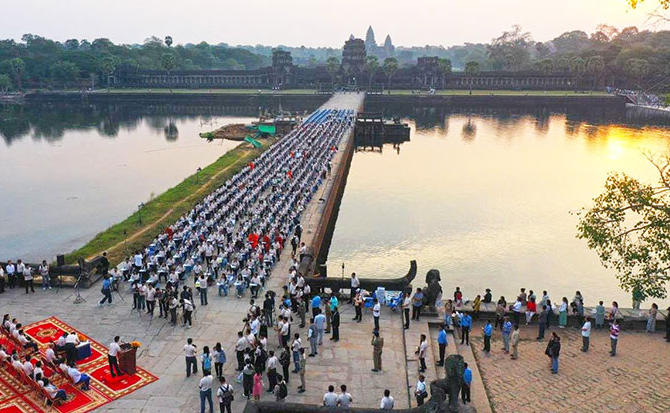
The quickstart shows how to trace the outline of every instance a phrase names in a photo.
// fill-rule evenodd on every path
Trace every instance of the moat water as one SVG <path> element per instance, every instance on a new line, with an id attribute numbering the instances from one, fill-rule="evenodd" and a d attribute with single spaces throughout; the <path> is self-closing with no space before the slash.
<path id="1" fill-rule="evenodd" d="M 220 141 L 209 143 L 197 134 L 229 123 L 250 122 L 258 109 L 236 111 L 225 108 L 158 106 L 65 104 L 43 105 L 30 104 L 21 106 L 0 106 L 0 222 L 0 260 L 22 258 L 30 262 L 52 259 L 56 254 L 69 252 L 83 245 L 97 233 L 122 220 L 137 210 L 138 205 L 174 186 L 201 167 L 208 165 L 235 146 L 238 142 Z"/>
<path id="2" fill-rule="evenodd" d="M 483 112 L 451 113 L 419 108 L 401 108 L 396 112 L 411 125 L 411 140 L 397 147 L 388 144 L 374 150 L 360 148 L 354 155 L 328 257 L 329 276 L 341 276 L 343 262 L 345 277 L 353 271 L 361 277 L 398 277 L 405 274 L 412 258 L 418 261 L 417 286 L 423 284 L 426 272 L 433 268 L 440 270 L 445 299 L 452 296 L 457 285 L 470 300 L 490 287 L 496 299 L 502 294 L 509 300 L 517 295 L 520 287 L 534 290 L 539 296 L 544 289 L 557 303 L 565 295 L 570 301 L 577 289 L 585 296 L 587 305 L 595 305 L 600 298 L 607 303 L 617 299 L 622 306 L 631 307 L 629 295 L 620 289 L 612 271 L 603 268 L 595 252 L 588 249 L 585 241 L 576 238 L 577 212 L 602 191 L 608 173 L 620 171 L 650 183 L 657 183 L 658 175 L 644 153 L 664 154 L 670 142 L 670 129 L 666 126 L 643 126 L 627 120 L 623 115 L 583 115 Z"/>

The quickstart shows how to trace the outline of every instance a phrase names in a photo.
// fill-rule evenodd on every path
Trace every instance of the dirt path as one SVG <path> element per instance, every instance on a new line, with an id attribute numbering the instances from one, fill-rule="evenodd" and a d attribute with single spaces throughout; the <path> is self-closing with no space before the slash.
<path id="1" fill-rule="evenodd" d="M 212 181 L 235 165 L 237 161 L 235 161 L 212 176 L 206 183 L 183 199 L 173 205 L 173 207 L 169 209 L 159 218 L 152 223 L 140 230 L 134 233 L 127 238 L 106 249 L 108 253 L 124 246 L 127 242 L 131 242 L 150 230 L 154 229 L 160 223 L 172 214 L 176 208 L 192 197 L 203 192 L 210 187 Z M 245 157 L 251 150 L 251 148 L 245 148 L 243 152 L 240 153 L 239 158 Z M 102 253 L 100 252 L 87 258 L 87 260 L 91 260 Z"/>

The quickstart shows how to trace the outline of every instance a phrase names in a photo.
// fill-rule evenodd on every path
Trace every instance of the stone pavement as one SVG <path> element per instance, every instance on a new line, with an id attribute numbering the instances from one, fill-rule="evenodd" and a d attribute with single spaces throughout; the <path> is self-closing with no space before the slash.
<path id="1" fill-rule="evenodd" d="M 474 373 L 482 376 L 494 413 L 551 413 L 580 412 L 605 413 L 610 412 L 625 413 L 670 412 L 670 343 L 665 342 L 661 333 L 651 333 L 622 331 L 616 357 L 609 357 L 610 341 L 606 330 L 592 330 L 591 347 L 588 353 L 581 353 L 581 333 L 577 328 L 553 329 L 561 338 L 561 354 L 559 360 L 559 374 L 553 375 L 550 370 L 550 360 L 544 353 L 550 332 L 543 341 L 536 341 L 537 326 L 521 327 L 521 341 L 519 345 L 519 360 L 513 360 L 502 352 L 502 340 L 499 330 L 493 335 L 491 355 L 486 355 L 482 350 L 483 346 L 482 325 L 477 323 L 473 329 L 472 346 L 478 362 L 479 371 Z"/>
<path id="2" fill-rule="evenodd" d="M 126 285 L 122 287 L 121 296 L 114 294 L 112 306 L 97 306 L 101 296 L 98 284 L 81 293 L 87 302 L 73 305 L 74 291 L 70 289 L 42 291 L 39 287 L 35 294 L 25 295 L 23 290 L 17 288 L 0 295 L 1 311 L 19 319 L 24 325 L 52 316 L 56 316 L 104 345 L 108 345 L 117 334 L 127 341 L 136 340 L 142 343 L 138 356 L 138 364 L 159 377 L 158 381 L 97 410 L 101 412 L 137 413 L 144 412 L 178 413 L 199 410 L 198 382 L 201 373 L 186 379 L 183 346 L 190 336 L 199 348 L 221 342 L 228 358 L 223 372 L 229 382 L 233 382 L 236 394 L 233 411 L 242 411 L 247 400 L 241 394 L 241 385 L 234 382 L 236 365 L 234 347 L 238 332 L 243 326 L 242 320 L 249 306 L 249 294 L 241 300 L 233 296 L 217 297 L 215 288 L 209 288 L 209 306 L 197 306 L 193 328 L 189 330 L 179 327 L 171 327 L 166 320 L 131 311 L 132 297 Z M 320 404 L 329 384 L 335 385 L 346 384 L 354 399 L 353 406 L 377 408 L 384 389 L 389 388 L 396 400 L 396 408 L 408 407 L 405 353 L 400 315 L 383 308 L 381 320 L 381 328 L 385 343 L 383 355 L 383 373 L 372 373 L 372 350 L 371 341 L 372 323 L 370 310 L 365 310 L 362 324 L 353 322 L 353 307 L 342 303 L 340 337 L 338 344 L 326 339 L 316 358 L 308 358 L 307 391 L 299 395 L 296 390 L 299 383 L 298 377 L 291 376 L 287 401 L 292 402 Z M 268 288 L 279 292 L 287 280 L 290 248 L 286 248 L 268 283 Z M 319 197 L 314 197 L 302 219 L 302 225 L 306 229 L 318 221 L 319 214 L 315 212 Z M 363 98 L 357 94 L 335 95 L 335 101 L 328 104 L 347 107 Z M 270 329 L 268 341 L 271 349 L 278 342 L 276 333 Z M 298 329 L 296 321 L 291 332 L 300 332 L 306 346 L 307 329 Z M 261 400 L 275 400 L 273 395 L 264 393 Z M 339 167 L 339 162 L 334 162 L 334 168 Z"/>

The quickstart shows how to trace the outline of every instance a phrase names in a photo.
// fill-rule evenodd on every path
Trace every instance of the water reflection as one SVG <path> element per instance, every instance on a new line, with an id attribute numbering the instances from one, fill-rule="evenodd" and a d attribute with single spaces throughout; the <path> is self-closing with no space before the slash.
<path id="1" fill-rule="evenodd" d="M 667 121 L 648 125 L 646 120 L 632 120 L 624 112 L 563 113 L 545 110 L 529 111 L 469 108 L 462 111 L 446 108 L 419 108 L 408 106 L 391 108 L 393 114 L 403 116 L 412 128 L 410 142 L 405 142 L 399 156 L 395 151 L 357 152 L 353 159 L 328 258 L 328 265 L 339 268 L 343 262 L 348 270 L 365 277 L 396 277 L 406 272 L 408 260 L 417 259 L 421 278 L 431 267 L 441 270 L 445 293 L 448 297 L 458 284 L 469 299 L 491 287 L 495 295 L 513 296 L 521 286 L 539 291 L 547 289 L 552 297 L 571 296 L 577 288 L 585 294 L 588 305 L 600 299 L 629 303 L 629 296 L 618 288 L 613 272 L 604 269 L 582 240 L 576 239 L 576 218 L 569 213 L 587 204 L 602 190 L 608 172 L 623 171 L 653 183 L 658 175 L 643 155 L 644 151 L 661 152 L 667 150 L 670 134 Z"/>

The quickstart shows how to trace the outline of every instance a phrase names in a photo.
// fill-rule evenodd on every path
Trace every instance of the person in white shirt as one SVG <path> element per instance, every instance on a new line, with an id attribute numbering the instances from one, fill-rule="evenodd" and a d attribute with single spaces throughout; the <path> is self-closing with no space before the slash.
<path id="1" fill-rule="evenodd" d="M 341 387 L 341 392 L 338 396 L 337 399 L 337 404 L 339 407 L 346 408 L 350 408 L 350 403 L 354 401 L 353 400 L 352 396 L 346 391 L 347 389 L 346 385 L 342 384 Z"/>
<path id="2" fill-rule="evenodd" d="M 156 290 L 153 285 L 154 284 L 148 283 L 146 289 L 146 300 L 147 314 L 153 315 L 155 307 L 156 301 L 155 294 L 156 296 Z"/>
<path id="3" fill-rule="evenodd" d="M 118 352 L 121 350 L 120 345 L 120 337 L 115 335 L 114 341 L 110 344 L 108 354 L 108 362 L 110 370 L 111 376 L 115 378 L 115 371 L 116 369 L 116 375 L 120 376 L 124 374 L 120 370 L 118 363 Z"/>
<path id="4" fill-rule="evenodd" d="M 238 339 L 235 346 L 236 356 L 238 363 L 237 371 L 242 371 L 244 367 L 244 353 L 248 345 L 248 343 L 242 331 L 238 331 Z"/>
<path id="5" fill-rule="evenodd" d="M 27 294 L 29 293 L 28 289 L 30 288 L 31 292 L 33 293 L 35 292 L 33 282 L 32 267 L 31 269 L 30 265 L 25 265 L 23 269 L 23 276 L 26 293 Z"/>
<path id="6" fill-rule="evenodd" d="M 425 399 L 428 395 L 426 388 L 425 377 L 426 376 L 420 375 L 419 374 L 419 378 L 416 384 L 415 391 L 415 396 L 417 401 L 417 405 L 419 406 L 423 405 Z"/>
<path id="7" fill-rule="evenodd" d="M 582 352 L 587 352 L 589 349 L 590 342 L 591 324 L 591 320 L 589 316 L 585 316 L 585 321 L 581 329 L 581 333 L 582 337 L 583 345 L 581 349 Z"/>
<path id="8" fill-rule="evenodd" d="M 5 269 L 7 273 L 8 283 L 8 287 L 11 289 L 15 288 L 16 282 L 16 268 L 14 264 L 13 264 L 11 260 L 8 260 L 7 264 Z"/>
<path id="9" fill-rule="evenodd" d="M 31 362 L 31 358 L 30 356 L 26 356 L 25 361 L 23 364 L 23 370 L 26 375 L 26 376 L 31 377 L 33 376 L 34 367 L 32 363 Z"/>
<path id="10" fill-rule="evenodd" d="M 419 358 L 420 364 L 419 372 L 424 373 L 427 368 L 425 361 L 425 358 L 428 345 L 427 341 L 426 336 L 425 334 L 421 334 L 420 339 L 420 344 L 418 349 L 417 352 Z"/>
<path id="11" fill-rule="evenodd" d="M 190 377 L 192 369 L 194 375 L 198 373 L 197 365 L 197 360 L 196 355 L 197 349 L 193 342 L 192 338 L 188 338 L 187 343 L 184 347 L 185 356 L 186 364 L 186 376 Z"/>
<path id="12" fill-rule="evenodd" d="M 220 377 L 220 385 L 217 391 L 218 398 L 220 407 L 220 412 L 223 413 L 227 410 L 227 413 L 232 413 L 231 408 L 231 403 L 233 399 L 233 394 L 234 390 L 232 385 L 226 383 L 225 377 Z"/>
<path id="13" fill-rule="evenodd" d="M 10 357 L 5 348 L 1 345 L 0 346 L 0 363 L 4 363 Z"/>
<path id="14" fill-rule="evenodd" d="M 42 362 L 38 361 L 35 365 L 32 375 L 33 380 L 37 381 L 41 379 L 44 375 L 44 372 L 42 368 Z"/>
<path id="15" fill-rule="evenodd" d="M 381 400 L 380 405 L 380 409 L 383 410 L 392 410 L 394 407 L 394 399 L 390 394 L 390 390 L 385 388 L 384 392 L 384 396 Z"/>
<path id="16" fill-rule="evenodd" d="M 52 342 L 50 343 L 49 343 L 48 347 L 45 353 L 45 356 L 48 362 L 53 364 L 54 365 L 59 365 L 62 361 L 61 359 L 57 357 L 55 350 L 56 344 Z"/>
<path id="17" fill-rule="evenodd" d="M 47 378 L 43 378 L 37 382 L 39 383 L 45 390 L 49 395 L 50 399 L 59 400 L 63 402 L 67 400 L 67 395 L 65 390 L 59 388 L 49 382 Z"/>
<path id="18" fill-rule="evenodd" d="M 360 280 L 359 280 L 354 272 L 353 271 L 351 275 L 350 292 L 350 296 L 349 303 L 353 303 L 353 300 L 356 294 L 356 291 L 359 289 L 360 285 Z"/>
<path id="19" fill-rule="evenodd" d="M 205 376 L 201 379 L 199 383 L 201 408 L 200 411 L 201 413 L 205 413 L 205 401 L 207 401 L 209 405 L 209 413 L 213 413 L 212 389 L 213 379 L 211 372 L 207 371 Z"/>
<path id="20" fill-rule="evenodd" d="M 71 378 L 74 384 L 82 384 L 81 390 L 86 391 L 90 389 L 90 377 L 85 373 L 81 373 L 75 366 L 73 361 L 69 366 L 67 373 Z"/>
<path id="21" fill-rule="evenodd" d="M 381 312 L 381 305 L 376 297 L 374 300 L 374 304 L 372 312 L 373 313 L 374 323 L 374 329 L 378 331 L 379 331 L 379 320 Z"/>
<path id="22" fill-rule="evenodd" d="M 401 308 L 402 306 L 403 313 L 405 318 L 404 327 L 405 330 L 409 329 L 410 321 L 410 310 L 412 306 L 412 299 L 410 294 L 407 294 L 404 298 L 403 302 Z"/>
<path id="23" fill-rule="evenodd" d="M 41 265 L 39 266 L 39 270 L 42 280 L 42 289 L 44 290 L 48 289 L 52 289 L 49 271 L 49 266 L 46 261 L 47 260 L 43 260 Z"/>
<path id="24" fill-rule="evenodd" d="M 329 385 L 328 390 L 328 392 L 324 394 L 323 399 L 323 405 L 326 407 L 337 407 L 338 400 L 338 396 L 334 391 L 334 387 L 333 385 Z"/>

